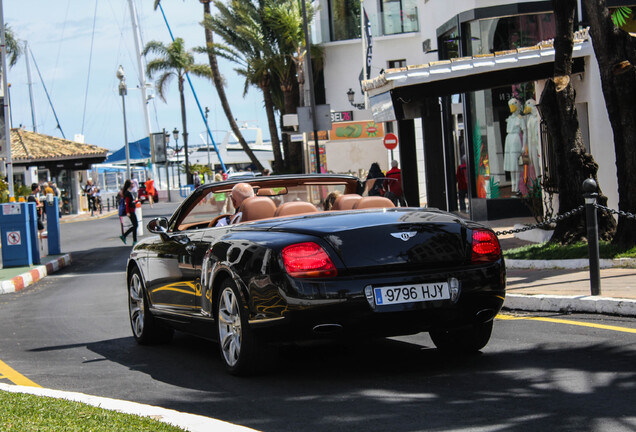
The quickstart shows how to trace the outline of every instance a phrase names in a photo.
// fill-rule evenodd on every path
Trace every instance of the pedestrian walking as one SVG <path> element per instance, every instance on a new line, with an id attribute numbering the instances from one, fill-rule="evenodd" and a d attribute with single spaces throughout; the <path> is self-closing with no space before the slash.
<path id="1" fill-rule="evenodd" d="M 194 189 L 197 189 L 200 185 L 201 187 L 201 179 L 199 176 L 198 172 L 194 171 L 193 174 L 193 179 Z"/>
<path id="2" fill-rule="evenodd" d="M 385 188 L 387 191 L 384 196 L 390 199 L 397 206 L 398 204 L 403 207 L 407 206 L 403 191 L 402 182 L 401 171 L 398 165 L 397 160 L 391 160 L 391 169 L 386 173 Z"/>
<path id="3" fill-rule="evenodd" d="M 148 197 L 149 203 L 152 209 L 154 202 L 154 197 L 156 193 L 156 191 L 154 185 L 154 180 L 150 176 L 147 181 L 145 183 L 146 192 Z"/>
<path id="4" fill-rule="evenodd" d="M 133 172 L 132 177 L 130 181 L 132 186 L 131 191 L 130 191 L 132 195 L 135 200 L 138 199 L 139 182 L 138 181 Z"/>
<path id="5" fill-rule="evenodd" d="M 132 232 L 133 240 L 133 247 L 137 242 L 137 231 L 138 223 L 137 218 L 135 212 L 136 205 L 136 201 L 132 194 L 132 180 L 126 180 L 122 188 L 122 195 L 124 202 L 124 207 L 126 214 L 131 222 L 132 226 L 119 237 L 125 245 L 126 243 L 126 239 L 128 235 Z"/>
<path id="6" fill-rule="evenodd" d="M 461 162 L 456 171 L 456 179 L 458 192 L 459 206 L 460 211 L 464 213 L 467 211 L 466 204 L 465 200 L 466 200 L 468 194 L 467 177 L 467 172 L 466 157 L 465 155 L 461 157 Z"/>
<path id="7" fill-rule="evenodd" d="M 89 177 L 85 186 L 84 187 L 84 193 L 87 198 L 88 207 L 88 211 L 90 211 L 92 217 L 93 216 L 94 216 L 95 207 L 94 194 L 95 190 L 94 192 L 95 185 L 94 187 L 93 181 L 91 177 Z"/>

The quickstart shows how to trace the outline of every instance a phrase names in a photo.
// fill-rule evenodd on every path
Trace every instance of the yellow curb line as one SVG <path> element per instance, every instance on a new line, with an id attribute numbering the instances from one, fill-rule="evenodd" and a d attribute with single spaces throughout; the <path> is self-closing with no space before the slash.
<path id="1" fill-rule="evenodd" d="M 552 323 L 563 324 L 586 327 L 629 333 L 633 333 L 636 334 L 636 329 L 598 324 L 589 323 L 577 321 L 572 321 L 563 319 L 559 319 L 542 317 L 528 317 L 499 314 L 495 317 L 498 319 L 505 320 L 530 320 L 546 322 Z"/>
<path id="2" fill-rule="evenodd" d="M 22 375 L 0 360 L 0 377 L 8 379 L 15 384 L 18 385 L 41 388 L 41 386 Z"/>

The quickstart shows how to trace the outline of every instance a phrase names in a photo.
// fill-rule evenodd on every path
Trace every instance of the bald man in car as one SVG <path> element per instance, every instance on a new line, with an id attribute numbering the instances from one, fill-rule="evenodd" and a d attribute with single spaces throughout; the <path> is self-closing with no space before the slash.
<path id="1" fill-rule="evenodd" d="M 232 189 L 230 197 L 233 205 L 236 210 L 234 215 L 231 219 L 230 217 L 220 219 L 215 226 L 226 226 L 224 225 L 239 223 L 242 218 L 242 211 L 241 206 L 244 200 L 251 197 L 255 196 L 252 186 L 247 183 L 238 183 Z"/>

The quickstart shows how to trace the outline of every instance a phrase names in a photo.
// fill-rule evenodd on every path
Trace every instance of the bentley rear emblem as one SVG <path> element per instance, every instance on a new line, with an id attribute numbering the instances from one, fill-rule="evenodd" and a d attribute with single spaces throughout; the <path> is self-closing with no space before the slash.
<path id="1" fill-rule="evenodd" d="M 398 233 L 391 233 L 390 235 L 398 239 L 400 239 L 404 241 L 408 241 L 408 240 L 413 237 L 418 233 L 416 232 L 400 232 Z"/>

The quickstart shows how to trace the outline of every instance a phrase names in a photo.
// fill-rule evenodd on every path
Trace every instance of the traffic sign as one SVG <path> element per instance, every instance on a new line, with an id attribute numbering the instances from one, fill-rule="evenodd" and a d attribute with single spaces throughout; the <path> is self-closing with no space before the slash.
<path id="1" fill-rule="evenodd" d="M 20 231 L 11 231 L 7 232 L 7 244 L 10 246 L 14 246 L 21 245 L 21 236 Z"/>
<path id="2" fill-rule="evenodd" d="M 389 133 L 385 135 L 383 142 L 384 146 L 388 149 L 391 150 L 395 149 L 398 145 L 398 138 L 395 134 L 391 133 Z"/>

